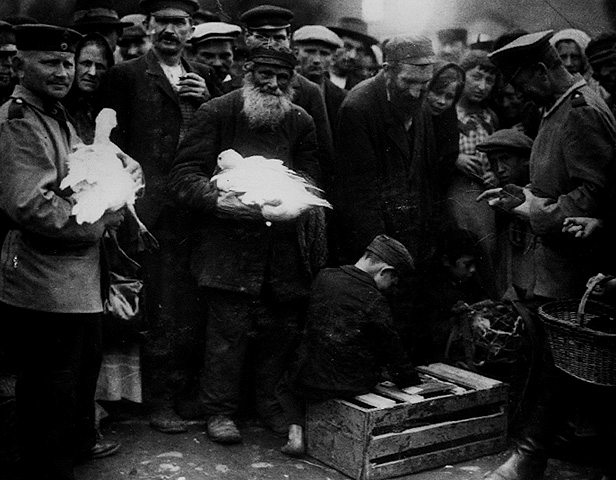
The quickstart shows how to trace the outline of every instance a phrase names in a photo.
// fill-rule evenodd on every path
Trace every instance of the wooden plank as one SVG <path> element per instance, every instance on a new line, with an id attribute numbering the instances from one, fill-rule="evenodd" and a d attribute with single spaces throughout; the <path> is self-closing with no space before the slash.
<path id="1" fill-rule="evenodd" d="M 429 395 L 433 396 L 440 393 L 447 394 L 451 392 L 456 386 L 449 383 L 445 383 L 437 381 L 429 381 L 418 385 L 401 389 L 407 393 L 413 395 L 419 395 L 424 396 Z"/>
<path id="2" fill-rule="evenodd" d="M 393 399 L 412 404 L 424 401 L 424 397 L 417 395 L 412 395 L 405 392 L 395 387 L 392 387 L 380 384 L 373 389 L 378 393 L 383 396 L 393 398 Z"/>
<path id="3" fill-rule="evenodd" d="M 470 443 L 473 439 L 469 437 L 475 436 L 475 440 L 480 436 L 497 436 L 499 432 L 506 436 L 507 418 L 504 412 L 486 416 L 446 422 L 411 428 L 399 433 L 390 433 L 374 437 L 370 441 L 366 452 L 367 458 L 371 460 L 388 455 L 433 445 L 437 449 L 439 444 L 468 438 Z"/>
<path id="4" fill-rule="evenodd" d="M 309 435 L 311 426 L 317 424 L 325 424 L 330 425 L 333 431 L 347 433 L 361 441 L 367 433 L 366 429 L 367 417 L 366 413 L 368 409 L 363 410 L 359 407 L 348 402 L 339 400 L 330 400 L 328 401 L 308 404 L 306 418 L 306 434 Z"/>
<path id="5" fill-rule="evenodd" d="M 357 400 L 363 403 L 373 406 L 377 408 L 386 408 L 391 407 L 399 403 L 397 401 L 372 393 L 365 394 L 353 397 Z"/>
<path id="6" fill-rule="evenodd" d="M 417 472 L 424 470 L 437 468 L 445 465 L 457 463 L 475 458 L 500 451 L 506 448 L 507 444 L 505 436 L 471 443 L 421 455 L 379 465 L 370 463 L 364 470 L 361 480 L 381 480 Z"/>
<path id="7" fill-rule="evenodd" d="M 426 366 L 415 367 L 417 371 L 431 375 L 454 383 L 466 387 L 477 389 L 487 389 L 502 384 L 502 382 L 468 371 L 445 364 L 441 363 L 437 363 Z"/>
<path id="8" fill-rule="evenodd" d="M 485 390 L 468 391 L 462 394 L 428 399 L 414 404 L 406 403 L 399 404 L 386 410 L 375 410 L 369 413 L 368 431 L 376 428 L 381 428 L 386 426 L 395 425 L 414 420 L 424 420 L 429 421 L 430 417 L 446 415 L 480 406 L 487 406 L 485 407 L 505 405 L 507 401 L 507 386 L 503 384 L 497 388 Z"/>

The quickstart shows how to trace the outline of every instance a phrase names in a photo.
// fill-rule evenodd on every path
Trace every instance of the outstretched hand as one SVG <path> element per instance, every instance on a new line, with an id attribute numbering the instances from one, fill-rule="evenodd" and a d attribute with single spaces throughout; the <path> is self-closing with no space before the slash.
<path id="1" fill-rule="evenodd" d="M 562 232 L 570 234 L 577 238 L 587 238 L 595 235 L 595 233 L 603 228 L 603 222 L 601 219 L 589 217 L 568 217 L 563 222 Z"/>

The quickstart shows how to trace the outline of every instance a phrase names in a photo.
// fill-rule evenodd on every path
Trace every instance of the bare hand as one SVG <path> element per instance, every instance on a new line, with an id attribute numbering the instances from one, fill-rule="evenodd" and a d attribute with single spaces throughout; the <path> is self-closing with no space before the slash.
<path id="1" fill-rule="evenodd" d="M 479 157 L 474 155 L 464 154 L 459 154 L 457 159 L 455 163 L 456 167 L 463 173 L 470 177 L 481 178 L 483 174 L 483 170 L 482 163 Z"/>
<path id="2" fill-rule="evenodd" d="M 145 183 L 143 171 L 141 165 L 136 161 L 129 156 L 121 152 L 115 153 L 122 162 L 126 171 L 130 174 L 132 178 L 134 183 L 138 186 L 141 192 L 145 187 Z"/>
<path id="3" fill-rule="evenodd" d="M 508 212 L 512 211 L 517 207 L 521 206 L 526 200 L 526 194 L 525 189 L 511 184 L 509 184 L 501 188 L 488 189 L 476 198 L 477 201 L 488 200 L 488 205 L 494 208 L 499 208 Z"/>
<path id="4" fill-rule="evenodd" d="M 220 191 L 218 196 L 216 206 L 217 212 L 222 218 L 251 219 L 263 219 L 260 208 L 256 206 L 250 206 L 245 204 L 238 198 L 236 193 Z"/>
<path id="5" fill-rule="evenodd" d="M 204 78 L 193 72 L 189 72 L 178 82 L 178 92 L 179 96 L 184 97 L 196 98 L 198 99 L 209 98 L 209 93 Z"/>
<path id="6" fill-rule="evenodd" d="M 599 230 L 603 227 L 603 222 L 601 219 L 588 217 L 568 217 L 563 222 L 562 232 L 571 234 L 576 238 L 587 238 L 594 235 Z"/>

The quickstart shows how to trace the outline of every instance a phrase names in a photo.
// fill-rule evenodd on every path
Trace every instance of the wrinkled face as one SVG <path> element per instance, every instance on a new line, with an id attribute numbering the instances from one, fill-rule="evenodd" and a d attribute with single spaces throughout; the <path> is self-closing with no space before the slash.
<path id="1" fill-rule="evenodd" d="M 493 73 L 489 73 L 479 66 L 477 66 L 465 72 L 465 85 L 463 95 L 470 103 L 480 103 L 485 101 L 489 96 L 493 88 L 496 81 L 496 75 Z"/>
<path id="2" fill-rule="evenodd" d="M 269 94 L 278 96 L 282 95 L 284 91 L 288 91 L 292 76 L 292 70 L 283 67 L 271 65 L 260 65 L 256 64 L 252 71 L 254 85 L 258 88 L 261 93 Z"/>
<path id="3" fill-rule="evenodd" d="M 247 30 L 245 34 L 245 41 L 248 48 L 252 48 L 263 43 L 270 41 L 283 46 L 289 48 L 290 44 L 289 31 L 285 28 L 280 29 L 249 30 Z"/>
<path id="4" fill-rule="evenodd" d="M 580 47 L 574 41 L 562 40 L 557 43 L 556 46 L 557 51 L 565 67 L 571 74 L 582 73 L 584 64 L 583 56 Z"/>
<path id="5" fill-rule="evenodd" d="M 472 278 L 476 271 L 475 257 L 470 255 L 462 255 L 449 267 L 451 275 L 456 279 L 460 281 L 468 280 Z"/>
<path id="6" fill-rule="evenodd" d="M 122 59 L 125 61 L 140 57 L 148 51 L 152 44 L 150 38 L 146 36 L 140 37 L 120 38 L 118 45 Z"/>
<path id="7" fill-rule="evenodd" d="M 414 65 L 401 63 L 394 66 L 389 66 L 386 70 L 386 80 L 389 91 L 391 95 L 391 101 L 400 108 L 406 111 L 411 110 L 421 102 L 422 94 L 426 91 L 427 85 L 431 79 L 433 72 L 433 64 L 421 65 Z"/>
<path id="8" fill-rule="evenodd" d="M 433 90 L 429 90 L 427 94 L 427 102 L 433 115 L 440 115 L 454 104 L 457 89 L 459 84 L 456 82 L 451 82 L 443 88 L 437 91 Z"/>
<path id="9" fill-rule="evenodd" d="M 90 93 L 96 91 L 100 86 L 102 77 L 106 72 L 108 68 L 108 63 L 105 57 L 102 47 L 93 42 L 84 46 L 80 52 L 79 57 L 76 62 L 76 77 L 77 86 L 81 91 Z"/>
<path id="10" fill-rule="evenodd" d="M 361 68 L 362 61 L 365 56 L 367 56 L 366 47 L 363 42 L 353 38 L 342 36 L 343 43 L 343 47 L 337 50 L 334 57 L 334 64 L 339 71 L 346 74 L 353 72 Z"/>
<path id="11" fill-rule="evenodd" d="M 200 44 L 195 47 L 195 60 L 196 60 L 212 67 L 215 71 L 217 76 L 221 81 L 225 79 L 230 72 L 233 61 L 233 46 L 231 41 L 223 40 L 211 40 Z"/>
<path id="12" fill-rule="evenodd" d="M 12 62 L 16 52 L 15 50 L 2 50 L 2 46 L 0 46 L 0 89 L 6 88 L 10 86 L 13 77 L 13 73 Z"/>
<path id="13" fill-rule="evenodd" d="M 449 42 L 440 44 L 440 48 L 438 52 L 438 56 L 444 60 L 456 63 L 458 63 L 462 57 L 465 51 L 466 47 L 464 43 L 460 41 Z"/>
<path id="14" fill-rule="evenodd" d="M 600 67 L 596 68 L 593 72 L 593 76 L 600 84 L 606 91 L 612 95 L 616 94 L 616 60 L 608 60 L 603 63 Z"/>
<path id="15" fill-rule="evenodd" d="M 66 52 L 55 52 L 31 51 L 17 57 L 15 62 L 17 73 L 21 84 L 44 98 L 58 100 L 64 97 L 68 92 L 72 84 L 75 72 L 74 54 Z"/>
<path id="16" fill-rule="evenodd" d="M 385 292 L 391 291 L 399 281 L 399 278 L 394 268 L 386 268 L 375 274 L 374 279 L 378 290 Z"/>
<path id="17" fill-rule="evenodd" d="M 186 47 L 194 29 L 190 19 L 183 10 L 167 8 L 156 12 L 150 17 L 147 30 L 150 35 L 153 47 L 159 52 L 164 55 L 175 55 L 180 53 Z"/>
<path id="18" fill-rule="evenodd" d="M 528 177 L 528 158 L 524 158 L 521 154 L 508 150 L 497 150 L 499 151 L 490 152 L 488 156 L 492 170 L 496 173 L 500 185 L 512 184 L 519 185 L 526 185 Z"/>
<path id="19" fill-rule="evenodd" d="M 298 67 L 301 74 L 312 80 L 321 80 L 323 76 L 330 68 L 333 56 L 333 48 L 320 42 L 303 42 L 295 46 L 295 53 L 299 63 Z"/>
<path id="20" fill-rule="evenodd" d="M 517 91 L 511 84 L 506 84 L 503 88 L 500 95 L 499 101 L 504 118 L 511 119 L 517 119 L 521 114 L 524 101 L 524 97 L 522 93 Z"/>

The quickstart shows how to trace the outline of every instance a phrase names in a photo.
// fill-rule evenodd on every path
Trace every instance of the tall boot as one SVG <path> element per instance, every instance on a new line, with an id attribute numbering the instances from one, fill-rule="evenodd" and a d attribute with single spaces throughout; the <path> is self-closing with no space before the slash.
<path id="1" fill-rule="evenodd" d="M 500 466 L 486 477 L 485 480 L 542 480 L 547 464 L 547 457 L 545 449 L 529 435 L 519 440 L 515 449 L 511 456 Z"/>

